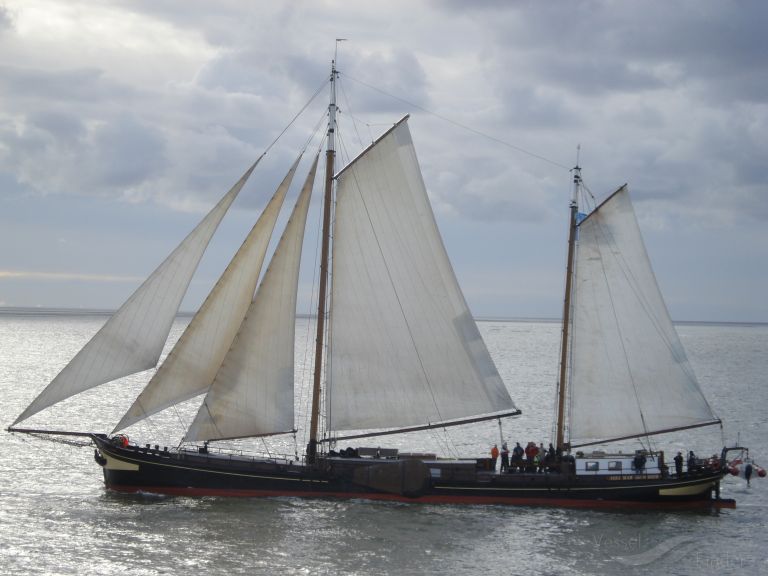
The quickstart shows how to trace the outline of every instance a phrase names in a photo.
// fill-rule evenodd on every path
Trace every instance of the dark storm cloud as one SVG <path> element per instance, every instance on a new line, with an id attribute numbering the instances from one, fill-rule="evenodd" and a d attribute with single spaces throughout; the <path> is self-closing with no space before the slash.
<path id="1" fill-rule="evenodd" d="M 676 2 L 657 0 L 638 2 L 585 1 L 576 2 L 562 0 L 549 2 L 522 1 L 436 2 L 431 5 L 448 15 L 458 13 L 469 22 L 486 28 L 498 44 L 492 52 L 494 58 L 506 58 L 510 76 L 567 88 L 572 94 L 597 93 L 614 90 L 652 90 L 685 81 L 686 88 L 698 91 L 700 98 L 710 100 L 740 100 L 762 102 L 768 98 L 768 36 L 765 32 L 768 21 L 768 3 L 759 1 L 723 2 L 691 0 Z"/>
<path id="2" fill-rule="evenodd" d="M 125 187 L 138 185 L 154 176 L 163 164 L 163 139 L 160 132 L 139 119 L 130 111 L 137 95 L 136 90 L 107 78 L 101 70 L 90 68 L 47 70 L 28 67 L 4 66 L 0 71 L 0 90 L 6 119 L 0 123 L 0 136 L 6 148 L 0 155 L 0 168 L 14 175 L 18 185 L 48 193 L 71 193 L 89 195 L 122 194 Z"/>
<path id="3" fill-rule="evenodd" d="M 741 2 L 697 2 L 691 1 L 682 3 L 654 2 L 650 10 L 644 10 L 642 5 L 634 4 L 628 19 L 636 24 L 628 29 L 622 40 L 623 53 L 634 60 L 662 62 L 679 66 L 679 76 L 704 84 L 702 96 L 713 99 L 764 101 L 768 96 L 768 36 L 764 33 L 768 19 L 768 4 L 759 1 Z"/>
<path id="4" fill-rule="evenodd" d="M 390 50 L 361 53 L 354 51 L 346 55 L 340 64 L 345 82 L 345 89 L 353 92 L 355 105 L 353 113 L 384 115 L 400 112 L 405 109 L 413 110 L 411 103 L 424 108 L 430 108 L 431 104 L 428 94 L 429 87 L 427 75 L 412 51 L 397 47 Z M 393 97 L 407 98 L 407 103 Z M 368 72 L 363 78 L 362 71 Z"/>
<path id="5" fill-rule="evenodd" d="M 150 180 L 163 169 L 166 163 L 163 137 L 159 131 L 144 124 L 134 117 L 128 115 L 119 117 L 95 130 L 90 142 L 88 156 L 94 169 L 92 176 L 94 186 L 106 186 L 120 189 L 137 185 L 146 180 Z"/>
<path id="6" fill-rule="evenodd" d="M 110 79 L 102 71 L 94 69 L 57 70 L 53 71 L 5 66 L 0 72 L 0 93 L 7 118 L 0 117 L 0 136 L 5 146 L 0 151 L 0 168 L 15 176 L 17 185 L 47 193 L 68 193 L 105 196 L 109 195 L 134 201 L 162 200 L 174 203 L 174 194 L 206 202 L 222 193 L 222 174 L 227 182 L 241 172 L 255 159 L 256 153 L 228 129 L 226 125 L 239 126 L 232 117 L 261 117 L 264 111 L 236 95 L 218 94 L 191 86 L 178 88 L 169 95 L 153 90 L 137 90 Z M 208 181 L 198 173 L 192 184 L 193 164 L 211 167 Z M 184 174 L 176 183 L 167 181 L 175 173 L 176 178 Z M 243 137 L 251 136 L 253 131 L 244 129 Z M 179 184 L 189 185 L 189 189 L 180 189 Z"/>
<path id="7" fill-rule="evenodd" d="M 700 89 L 702 97 L 764 101 L 768 95 L 768 36 L 764 33 L 768 18 L 768 4 L 759 1 L 725 2 L 691 0 L 680 2 L 653 1 L 619 3 L 604 1 L 576 2 L 532 2 L 510 3 L 498 8 L 500 13 L 489 22 L 499 43 L 512 51 L 521 50 L 529 73 L 578 93 L 605 90 L 641 90 L 658 88 L 682 81 Z"/>
<path id="8" fill-rule="evenodd" d="M 47 193 L 72 193 L 82 195 L 121 195 L 126 187 L 136 186 L 152 178 L 164 166 L 163 139 L 157 131 L 128 116 L 114 119 L 88 130 L 75 116 L 53 113 L 38 113 L 29 115 L 21 131 L 6 125 L 0 125 L 0 136 L 6 144 L 6 153 L 0 156 L 0 165 L 16 173 L 16 182 Z"/>
<path id="9" fill-rule="evenodd" d="M 30 112 L 27 116 L 27 120 L 30 126 L 49 134 L 53 139 L 75 141 L 83 137 L 86 129 L 79 114 L 66 111 L 62 109 L 57 110 L 53 109 L 41 109 Z"/>
<path id="10" fill-rule="evenodd" d="M 35 102 L 43 102 L 47 105 L 78 103 L 102 103 L 112 98 L 126 99 L 133 92 L 132 88 L 117 83 L 105 77 L 103 71 L 93 68 L 86 68 L 62 70 L 45 70 L 4 65 L 0 67 L 0 92 L 7 104 L 18 104 L 26 107 L 30 105 L 34 106 Z"/>
<path id="11" fill-rule="evenodd" d="M 284 99 L 298 92 L 304 97 L 308 97 L 316 86 L 311 86 L 310 79 L 314 78 L 318 86 L 327 76 L 319 68 L 316 62 L 304 57 L 288 55 L 276 58 L 268 54 L 263 48 L 250 46 L 226 51 L 205 65 L 197 76 L 196 81 L 200 86 L 210 89 L 251 94 L 264 99 L 280 98 Z"/>

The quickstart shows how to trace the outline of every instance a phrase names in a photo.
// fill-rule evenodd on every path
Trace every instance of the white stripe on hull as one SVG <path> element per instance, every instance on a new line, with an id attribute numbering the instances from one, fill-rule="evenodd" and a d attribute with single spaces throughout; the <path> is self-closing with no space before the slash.
<path id="1" fill-rule="evenodd" d="M 104 458 L 106 459 L 106 463 L 104 466 L 105 469 L 110 470 L 139 471 L 139 465 L 120 459 L 113 457 L 107 453 L 103 453 Z"/>

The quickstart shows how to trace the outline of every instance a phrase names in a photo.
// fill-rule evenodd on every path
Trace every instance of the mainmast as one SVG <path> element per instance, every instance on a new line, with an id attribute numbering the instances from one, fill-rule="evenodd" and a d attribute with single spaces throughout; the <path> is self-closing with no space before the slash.
<path id="1" fill-rule="evenodd" d="M 562 338 L 560 372 L 558 391 L 558 400 L 556 445 L 559 450 L 565 449 L 564 440 L 566 391 L 569 348 L 569 335 L 573 270 L 578 209 L 578 195 L 581 181 L 580 168 L 577 164 L 573 169 L 573 190 L 570 204 L 568 250 L 564 304 L 562 322 Z"/>
<path id="2" fill-rule="evenodd" d="M 316 347 L 315 354 L 311 415 L 309 441 L 307 448 L 307 461 L 310 465 L 315 461 L 317 449 L 321 383 L 322 374 L 327 292 L 327 286 L 329 271 L 330 228 L 335 152 L 336 106 L 336 88 L 335 83 L 338 73 L 336 69 L 336 60 L 334 59 L 331 66 L 329 117 L 327 139 L 325 183 L 320 272 L 317 319 Z"/>

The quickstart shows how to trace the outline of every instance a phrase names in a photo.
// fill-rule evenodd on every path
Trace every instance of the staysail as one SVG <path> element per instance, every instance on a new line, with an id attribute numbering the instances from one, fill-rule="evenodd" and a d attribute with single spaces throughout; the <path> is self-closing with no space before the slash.
<path id="1" fill-rule="evenodd" d="M 115 428 L 119 430 L 131 425 L 161 410 L 205 392 L 212 382 L 233 340 L 251 302 L 274 227 L 301 157 L 300 155 L 291 167 L 241 246 L 199 310 L 187 327 L 164 362 Z"/>
<path id="2" fill-rule="evenodd" d="M 160 356 L 176 314 L 193 275 L 212 236 L 227 211 L 258 163 L 259 158 L 197 226 L 132 295 L 14 422 L 15 424 L 60 401 L 91 388 L 155 366 Z"/>
<path id="3" fill-rule="evenodd" d="M 449 261 L 431 209 L 407 123 L 404 119 L 338 174 L 334 232 L 330 343 L 330 382 L 327 387 L 328 427 L 332 430 L 388 428 L 436 422 L 515 408 L 474 322 Z"/>
<path id="4" fill-rule="evenodd" d="M 307 213 L 318 161 L 316 156 L 288 223 L 251 305 L 196 417 L 185 436 L 185 441 L 220 439 L 263 435 L 291 431 L 294 426 L 294 351 L 295 319 L 299 268 Z"/>
<path id="5" fill-rule="evenodd" d="M 573 317 L 571 347 L 569 433 L 571 445 L 576 446 L 614 439 L 623 439 L 719 422 L 702 394 L 662 298 L 646 252 L 626 186 L 621 188 L 579 224 L 573 295 Z"/>

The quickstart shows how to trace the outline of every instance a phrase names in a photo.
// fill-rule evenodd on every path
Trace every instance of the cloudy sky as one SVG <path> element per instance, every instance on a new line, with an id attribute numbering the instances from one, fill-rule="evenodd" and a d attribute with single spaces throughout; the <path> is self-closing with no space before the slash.
<path id="1" fill-rule="evenodd" d="M 558 317 L 561 308 L 570 174 L 578 144 L 585 183 L 599 200 L 627 181 L 661 288 L 675 320 L 768 321 L 768 54 L 768 3 L 760 1 L 422 1 L 353 2 L 331 1 L 262 2 L 173 0 L 113 1 L 0 0 L 0 306 L 116 308 L 250 165 L 327 79 L 336 37 L 349 39 L 339 47 L 342 159 L 349 156 L 405 113 L 412 114 L 410 125 L 440 228 L 472 311 L 479 316 Z M 323 113 L 328 91 L 324 91 L 266 158 L 222 225 L 182 308 L 189 309 L 200 302 Z M 311 291 L 312 272 L 302 275 L 302 294 Z"/>

